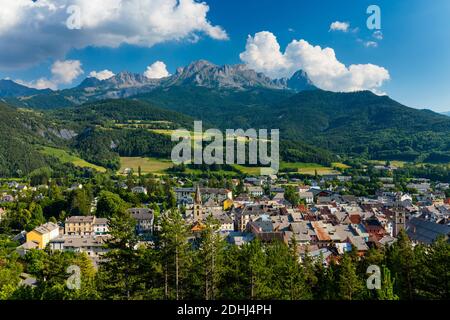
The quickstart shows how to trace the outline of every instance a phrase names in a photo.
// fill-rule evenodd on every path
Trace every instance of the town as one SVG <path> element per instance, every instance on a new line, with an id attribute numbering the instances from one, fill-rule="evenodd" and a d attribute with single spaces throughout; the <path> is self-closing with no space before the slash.
<path id="1" fill-rule="evenodd" d="M 401 315 L 440 309 L 422 304 L 450 300 L 450 83 L 449 1 L 345 1 L 305 1 L 117 0 L 2 0 L 0 10 L 0 233 L 0 311 L 10 306 L 12 315 L 26 317 L 78 315 L 105 319 L 106 313 L 158 317 L 183 319 L 246 318 L 305 318 L 309 311 L 316 318 L 387 317 L 396 306 Z"/>
<path id="2" fill-rule="evenodd" d="M 301 176 L 284 173 L 266 176 L 239 175 L 226 177 L 207 174 L 196 176 L 175 173 L 164 176 L 134 174 L 132 169 L 125 170 L 125 174 L 109 176 L 99 175 L 81 179 L 48 179 L 45 174 L 35 176 L 29 181 L 4 180 L 0 195 L 0 224 L 6 246 L 11 247 L 15 242 L 16 262 L 24 261 L 26 271 L 35 251 L 67 253 L 86 256 L 93 270 L 101 269 L 102 263 L 107 263 L 123 241 L 135 251 L 160 248 L 165 249 L 162 238 L 175 236 L 167 231 L 171 228 L 185 228 L 185 244 L 176 242 L 172 244 L 187 250 L 207 250 L 202 244 L 208 240 L 210 246 L 244 248 L 257 243 L 262 246 L 280 244 L 296 252 L 292 253 L 299 265 L 307 261 L 326 269 L 343 263 L 342 259 L 350 255 L 360 262 L 377 250 L 388 250 L 401 238 L 407 238 L 412 248 L 431 245 L 440 241 L 448 241 L 450 233 L 450 183 L 418 177 L 405 179 L 397 174 L 400 169 L 386 162 L 386 164 L 363 166 L 360 170 L 342 169 L 333 174 Z M 205 275 L 207 288 L 204 298 L 216 298 L 215 265 Z M 121 212 L 131 220 L 133 235 L 123 236 L 124 225 L 118 227 L 116 217 Z M 19 286 L 37 287 L 39 280 L 30 272 L 21 272 Z M 360 195 L 352 194 L 353 189 L 362 187 L 372 188 L 374 194 Z M 176 286 L 174 298 L 179 298 L 179 290 Z M 169 298 L 167 282 L 164 297 Z"/>

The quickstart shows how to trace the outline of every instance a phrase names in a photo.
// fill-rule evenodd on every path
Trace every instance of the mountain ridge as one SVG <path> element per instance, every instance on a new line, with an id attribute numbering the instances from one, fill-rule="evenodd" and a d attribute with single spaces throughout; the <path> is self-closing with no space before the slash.
<path id="1" fill-rule="evenodd" d="M 0 79 L 0 98 L 9 98 L 21 96 L 26 96 L 46 93 L 50 93 L 53 91 L 49 89 L 37 89 L 28 87 L 24 85 L 18 83 L 9 79 Z"/>
<path id="2" fill-rule="evenodd" d="M 105 80 L 89 77 L 83 80 L 79 85 L 72 88 L 48 92 L 37 92 L 36 96 L 24 98 L 23 96 L 17 95 L 11 96 L 7 102 L 20 107 L 41 108 L 53 108 L 80 105 L 84 103 L 97 100 L 127 98 L 137 95 L 147 93 L 157 89 L 169 89 L 173 87 L 188 86 L 204 87 L 209 89 L 246 91 L 256 89 L 285 90 L 297 92 L 317 89 L 313 84 L 306 73 L 300 70 L 290 78 L 272 79 L 241 64 L 219 66 L 205 60 L 197 60 L 186 66 L 178 68 L 176 73 L 170 76 L 159 79 L 150 79 L 142 74 L 123 71 Z M 47 104 L 43 103 L 45 99 L 49 100 Z"/>

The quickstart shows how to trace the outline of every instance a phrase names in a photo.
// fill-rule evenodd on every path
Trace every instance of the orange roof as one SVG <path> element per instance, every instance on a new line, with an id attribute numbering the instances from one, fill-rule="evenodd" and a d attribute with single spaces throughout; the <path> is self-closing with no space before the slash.
<path id="1" fill-rule="evenodd" d="M 358 214 L 353 214 L 349 216 L 349 218 L 353 225 L 354 224 L 360 224 L 361 222 L 361 216 Z"/>
<path id="2" fill-rule="evenodd" d="M 319 222 L 315 221 L 311 222 L 311 223 L 316 233 L 317 237 L 319 241 L 330 241 L 331 239 L 325 229 L 320 226 Z"/>
<path id="3" fill-rule="evenodd" d="M 198 232 L 204 230 L 206 226 L 202 223 L 201 222 L 197 222 L 192 226 L 191 231 L 194 232 Z"/>

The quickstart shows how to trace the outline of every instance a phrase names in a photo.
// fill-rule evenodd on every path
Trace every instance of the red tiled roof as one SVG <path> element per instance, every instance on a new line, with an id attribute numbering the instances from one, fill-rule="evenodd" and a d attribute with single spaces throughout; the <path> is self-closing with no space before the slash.
<path id="1" fill-rule="evenodd" d="M 350 220 L 352 224 L 360 224 L 361 222 L 361 216 L 358 214 L 353 214 L 349 216 Z"/>

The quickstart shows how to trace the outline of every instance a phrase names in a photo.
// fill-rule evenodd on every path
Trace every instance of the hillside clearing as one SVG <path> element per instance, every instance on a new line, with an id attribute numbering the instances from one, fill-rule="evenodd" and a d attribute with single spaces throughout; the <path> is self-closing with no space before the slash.
<path id="1" fill-rule="evenodd" d="M 121 165 L 121 169 L 120 167 L 119 173 L 123 174 L 126 168 L 132 169 L 135 174 L 139 173 L 138 172 L 138 168 L 141 167 L 142 174 L 157 173 L 162 173 L 169 168 L 173 167 L 173 163 L 169 160 L 152 158 L 138 157 L 121 157 L 120 159 Z"/>
<path id="2" fill-rule="evenodd" d="M 58 158 L 62 163 L 71 163 L 75 166 L 83 168 L 91 168 L 97 171 L 102 172 L 106 172 L 105 168 L 88 162 L 76 156 L 71 154 L 65 150 L 49 147 L 44 147 L 39 151 L 42 153 L 46 155 Z"/>

